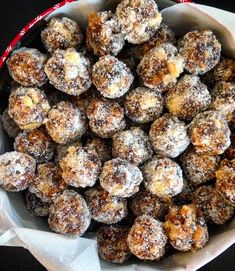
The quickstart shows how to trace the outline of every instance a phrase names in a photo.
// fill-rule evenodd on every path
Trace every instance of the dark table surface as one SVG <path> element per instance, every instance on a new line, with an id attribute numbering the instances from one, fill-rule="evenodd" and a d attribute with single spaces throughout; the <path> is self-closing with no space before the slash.
<path id="1" fill-rule="evenodd" d="M 27 23 L 43 11 L 59 1 L 60 0 L 0 0 L 0 55 L 8 44 L 22 28 Z M 46 270 L 28 251 L 22 248 L 8 247 L 0 247 L 0 271 L 42 271 Z M 226 251 L 218 257 L 200 269 L 200 271 L 235 271 L 235 244 Z M 234 12 L 235 12 L 235 0 L 211 0 L 197 1 L 194 2 L 198 3 L 210 5 Z"/>

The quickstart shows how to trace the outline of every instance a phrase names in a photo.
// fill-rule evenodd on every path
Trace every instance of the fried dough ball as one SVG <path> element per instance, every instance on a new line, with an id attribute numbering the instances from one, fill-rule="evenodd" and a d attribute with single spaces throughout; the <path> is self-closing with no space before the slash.
<path id="1" fill-rule="evenodd" d="M 25 153 L 33 157 L 37 163 L 44 163 L 49 161 L 53 158 L 55 150 L 55 144 L 52 139 L 47 133 L 45 127 L 41 127 L 28 132 L 24 131 L 18 134 L 18 135 L 15 139 L 14 145 L 14 149 L 19 152 Z"/>
<path id="2" fill-rule="evenodd" d="M 82 147 L 82 144 L 80 140 L 75 139 L 75 140 L 64 145 L 60 144 L 58 144 L 56 148 L 56 152 L 55 161 L 58 162 L 67 155 L 68 151 L 68 148 L 72 146 L 76 148 L 78 147 Z"/>
<path id="3" fill-rule="evenodd" d="M 86 43 L 88 50 L 99 56 L 112 55 L 116 56 L 121 50 L 124 45 L 124 35 L 121 30 L 121 25 L 117 19 L 111 11 L 102 11 L 104 12 L 93 13 L 89 14 L 88 19 L 88 26 L 86 32 Z"/>
<path id="4" fill-rule="evenodd" d="M 166 91 L 168 87 L 175 84 L 179 75 L 183 72 L 184 66 L 184 60 L 181 55 L 178 54 L 177 48 L 173 45 L 169 43 L 164 43 L 159 46 L 152 49 L 147 53 L 145 54 L 137 68 L 137 72 L 142 82 L 145 86 L 153 89 L 157 89 L 162 92 Z"/>
<path id="5" fill-rule="evenodd" d="M 100 137 L 103 138 L 108 138 L 115 134 L 117 132 L 124 129 L 126 125 L 124 115 L 124 111 L 122 107 L 117 103 L 103 98 L 100 99 L 96 98 L 97 99 L 93 99 L 87 108 L 87 116 L 89 120 L 89 125 L 92 131 Z"/>
<path id="6" fill-rule="evenodd" d="M 215 85 L 214 89 L 211 91 L 212 101 L 210 107 L 210 109 L 218 111 L 222 114 L 224 118 L 228 121 L 232 120 L 233 116 L 233 114 L 235 111 L 235 82 L 219 82 L 219 83 Z"/>
<path id="7" fill-rule="evenodd" d="M 44 67 L 47 60 L 46 56 L 36 49 L 22 47 L 22 48 L 15 50 L 8 59 L 6 63 L 8 68 L 9 73 L 15 81 L 23 86 L 29 87 L 30 86 L 39 87 L 43 85 L 47 82 L 47 77 L 44 71 Z"/>
<path id="8" fill-rule="evenodd" d="M 34 159 L 30 156 L 26 154 L 14 151 L 10 152 L 7 152 L 1 155 L 0 156 L 0 186 L 6 190 L 10 192 L 17 192 L 26 189 L 33 180 L 34 179 L 36 164 Z"/>
<path id="9" fill-rule="evenodd" d="M 191 141 L 195 148 L 196 152 L 200 154 L 217 155 L 221 154 L 229 147 L 230 143 L 230 135 L 231 133 L 229 129 L 228 125 L 226 121 L 219 112 L 215 111 L 209 111 L 202 113 L 198 114 L 193 120 L 189 126 L 189 134 Z"/>
<path id="10" fill-rule="evenodd" d="M 234 159 L 230 161 L 225 159 L 221 163 L 219 168 L 216 172 L 216 188 L 217 190 L 222 196 L 226 201 L 229 204 L 235 207 L 235 159 Z"/>
<path id="11" fill-rule="evenodd" d="M 159 260 L 165 253 L 165 249 L 167 242 L 167 237 L 163 228 L 163 223 L 159 221 L 148 215 L 144 215 L 137 217 L 134 223 L 129 232 L 127 239 L 127 243 L 130 250 L 135 256 L 142 260 Z"/>
<path id="12" fill-rule="evenodd" d="M 135 217 L 142 215 L 149 215 L 156 219 L 162 220 L 168 212 L 172 204 L 172 202 L 171 198 L 161 198 L 157 196 L 152 194 L 146 190 L 142 188 L 134 195 L 130 198 L 130 208 Z"/>
<path id="13" fill-rule="evenodd" d="M 129 197 L 138 192 L 139 186 L 143 179 L 142 174 L 138 167 L 132 164 L 126 160 L 120 158 L 116 158 L 105 162 L 99 178 L 100 180 L 100 184 L 104 189 L 108 191 L 110 195 L 120 197 Z"/>
<path id="14" fill-rule="evenodd" d="M 187 128 L 184 122 L 180 121 L 177 117 L 167 113 L 162 116 L 154 121 L 151 127 L 149 134 L 152 145 L 155 152 L 160 155 L 169 157 L 174 158 L 181 154 L 188 146 L 190 142 L 189 137 L 187 133 Z"/>
<path id="15" fill-rule="evenodd" d="M 112 227 L 105 226 L 103 226 L 98 230 L 97 235 L 97 243 L 99 256 L 104 260 L 109 262 L 118 263 L 122 263 L 126 261 L 130 256 L 131 254 L 127 245 L 127 237 L 129 230 L 129 228 L 125 227 L 118 227 L 110 226 Z"/>
<path id="16" fill-rule="evenodd" d="M 45 217 L 49 215 L 49 209 L 50 205 L 48 202 L 44 202 L 34 194 L 30 192 L 27 190 L 25 194 L 25 198 L 24 198 L 26 206 L 26 207 L 33 215 L 41 217 Z"/>
<path id="17" fill-rule="evenodd" d="M 182 171 L 180 167 L 177 163 L 172 160 L 168 158 L 161 158 L 155 155 L 153 158 L 145 163 L 142 169 L 143 176 L 144 180 L 145 189 L 154 195 L 162 198 L 175 196 L 181 192 L 183 187 L 183 180 Z"/>
<path id="18" fill-rule="evenodd" d="M 88 90 L 91 85 L 90 68 L 90 63 L 88 59 L 84 57 L 81 53 L 77 52 L 74 48 L 70 48 L 66 50 L 59 50 L 61 49 L 56 50 L 52 56 L 47 62 L 45 66 L 45 72 L 47 75 L 51 84 L 56 88 L 70 95 L 78 96 L 82 93 Z"/>
<path id="19" fill-rule="evenodd" d="M 201 154 L 196 152 L 194 148 L 190 148 L 186 150 L 186 151 L 181 157 L 181 163 L 184 173 L 188 179 L 193 185 L 197 186 L 199 185 L 215 178 L 215 173 L 218 168 L 220 160 L 220 157 L 207 154 Z"/>
<path id="20" fill-rule="evenodd" d="M 92 69 L 92 81 L 97 89 L 104 97 L 113 99 L 118 98 L 124 95 L 129 89 L 134 79 L 134 78 L 129 68 L 122 62 L 113 56 L 107 55 L 100 58 L 95 64 Z"/>
<path id="21" fill-rule="evenodd" d="M 67 188 L 67 186 L 63 179 L 62 180 L 61 172 L 60 168 L 55 164 L 52 162 L 48 162 L 50 163 L 41 164 L 37 166 L 37 173 L 35 177 L 33 182 L 29 185 L 29 191 L 34 194 L 44 202 L 51 202 Z"/>
<path id="22" fill-rule="evenodd" d="M 100 187 L 94 187 L 85 191 L 85 198 L 91 213 L 91 216 L 95 221 L 100 222 L 106 224 L 114 224 L 120 221 L 125 217 L 126 217 L 128 213 L 127 204 L 127 200 L 124 198 L 120 198 L 115 196 L 111 196 L 108 192 Z"/>
<path id="23" fill-rule="evenodd" d="M 84 199 L 81 195 L 76 192 L 72 190 L 66 190 L 56 198 L 50 207 L 49 212 L 49 217 L 48 222 L 51 229 L 56 232 L 62 234 L 75 236 L 79 236 L 83 235 L 88 228 L 90 224 L 91 220 L 90 212 L 88 207 Z"/>
<path id="24" fill-rule="evenodd" d="M 8 113 L 13 119 L 20 128 L 27 131 L 32 130 L 39 127 L 44 123 L 47 116 L 49 109 L 50 111 L 50 106 L 43 91 L 37 88 L 33 88 L 29 87 L 29 88 L 21 86 L 11 93 L 9 100 L 9 106 Z"/>
<path id="25" fill-rule="evenodd" d="M 88 186 L 89 187 L 93 186 L 97 179 L 100 172 L 101 167 L 101 163 L 98 155 L 95 150 L 92 150 L 88 148 L 74 147 L 69 147 L 67 151 L 67 155 L 63 158 L 59 162 L 62 172 L 62 176 L 65 182 L 69 185 L 76 187 L 80 187 L 84 188 Z"/>
<path id="26" fill-rule="evenodd" d="M 201 82 L 199 77 L 194 75 L 185 75 L 179 79 L 176 85 L 167 92 L 165 102 L 167 108 L 170 113 L 179 118 L 185 120 L 190 120 L 196 116 L 197 114 L 206 110 L 210 104 L 211 100 L 210 94 L 206 86 Z"/>
<path id="27" fill-rule="evenodd" d="M 143 163 L 152 156 L 153 152 L 151 146 L 148 136 L 140 128 L 136 127 L 132 127 L 131 129 L 116 133 L 113 137 L 112 150 L 113 157 L 118 157 L 126 160 L 136 165 L 139 165 Z"/>
<path id="28" fill-rule="evenodd" d="M 88 139 L 85 145 L 85 147 L 92 149 L 96 151 L 100 160 L 102 163 L 106 161 L 111 159 L 112 157 L 112 152 L 111 143 L 109 140 L 100 138 L 98 137 L 95 137 Z"/>
<path id="29" fill-rule="evenodd" d="M 157 5 L 154 0 L 122 0 L 119 4 L 116 9 L 116 14 L 117 18 L 120 23 L 126 39 L 130 43 L 139 44 L 148 40 L 151 38 L 159 27 L 162 20 L 162 18 Z"/>
<path id="30" fill-rule="evenodd" d="M 66 17 L 61 17 L 63 18 L 52 18 L 47 25 L 47 26 L 41 33 L 41 39 L 44 46 L 50 53 L 54 53 L 57 49 L 65 49 L 74 47 L 77 48 L 81 45 L 83 37 L 79 25 L 74 21 Z"/>
<path id="31" fill-rule="evenodd" d="M 214 33 L 210 30 L 197 30 L 186 33 L 183 37 L 178 43 L 179 53 L 184 57 L 185 61 L 185 68 L 189 73 L 197 75 L 198 74 L 203 74 L 209 71 L 218 64 L 219 60 L 220 60 L 221 46 Z"/>
<path id="32" fill-rule="evenodd" d="M 194 193 L 193 198 L 194 203 L 200 208 L 202 212 L 204 217 L 207 221 L 211 223 L 220 225 L 223 224 L 230 219 L 233 215 L 234 211 L 234 207 L 231 206 L 226 203 L 223 198 L 212 185 L 208 186 L 202 186 L 197 189 Z"/>
<path id="33" fill-rule="evenodd" d="M 126 96 L 124 102 L 125 114 L 133 121 L 140 124 L 150 122 L 154 120 L 161 115 L 161 114 L 163 110 L 163 98 L 160 92 L 156 91 L 153 90 L 146 87 L 137 87 L 129 92 Z"/>
<path id="34" fill-rule="evenodd" d="M 177 206 L 173 206 L 170 210 L 167 216 L 166 222 L 164 224 L 164 228 L 169 239 L 171 245 L 176 249 L 180 251 L 191 251 L 199 249 L 205 246 L 209 238 L 208 233 L 207 227 L 204 219 L 201 215 L 200 211 L 195 205 L 191 204 L 189 205 Z"/>
<path id="35" fill-rule="evenodd" d="M 21 130 L 17 124 L 15 122 L 10 116 L 8 113 L 8 109 L 5 109 L 2 115 L 2 123 L 4 131 L 7 133 L 10 138 L 15 138 L 21 131 Z"/>
<path id="36" fill-rule="evenodd" d="M 57 104 L 52 107 L 48 114 L 48 120 L 46 123 L 46 128 L 48 133 L 52 138 L 56 142 L 60 144 L 65 144 L 73 140 L 78 137 L 81 137 L 85 132 L 87 128 L 87 119 L 85 114 L 71 103 L 63 101 Z"/>

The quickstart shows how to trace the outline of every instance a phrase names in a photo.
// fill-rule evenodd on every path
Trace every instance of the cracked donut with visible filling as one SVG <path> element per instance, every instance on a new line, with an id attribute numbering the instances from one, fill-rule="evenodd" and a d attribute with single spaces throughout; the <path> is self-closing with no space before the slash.
<path id="1" fill-rule="evenodd" d="M 24 87 L 20 86 L 14 90 L 11 94 L 9 98 L 9 104 L 8 113 L 11 117 L 21 129 L 28 131 L 37 128 L 43 124 L 46 120 L 47 115 L 49 110 L 50 110 L 50 106 L 43 91 L 37 88 L 28 87 Z"/>
<path id="2" fill-rule="evenodd" d="M 15 138 L 14 147 L 15 150 L 24 153 L 26 153 L 34 158 L 37 163 L 44 163 L 49 161 L 53 158 L 55 150 L 55 144 L 52 139 L 47 133 L 46 129 L 43 127 L 41 127 L 28 132 L 24 131 L 18 134 L 19 135 Z"/>
<path id="3" fill-rule="evenodd" d="M 137 72 L 141 81 L 145 86 L 153 89 L 157 89 L 162 92 L 166 91 L 169 87 L 175 84 L 179 75 L 183 72 L 184 66 L 184 60 L 181 55 L 178 54 L 177 48 L 173 45 L 169 43 L 164 43 L 158 47 L 151 49 L 142 59 L 137 68 Z"/>
<path id="4" fill-rule="evenodd" d="M 209 106 L 211 102 L 211 97 L 209 92 L 206 86 L 201 82 L 199 77 L 194 75 L 185 75 L 179 79 L 175 86 L 168 91 L 166 95 L 165 102 L 166 107 L 170 113 L 179 118 L 185 120 L 190 120 L 195 117 L 199 113 L 205 111 Z"/>
<path id="5" fill-rule="evenodd" d="M 214 33 L 210 30 L 197 30 L 186 33 L 180 40 L 178 44 L 179 52 L 185 59 L 185 68 L 189 73 L 197 75 L 198 74 L 203 74 L 209 71 L 217 65 L 220 59 L 221 49 L 221 45 L 217 39 Z"/>
<path id="6" fill-rule="evenodd" d="M 86 113 L 89 120 L 89 126 L 92 131 L 100 137 L 103 138 L 107 138 L 111 137 L 117 132 L 124 129 L 126 125 L 124 115 L 124 111 L 122 107 L 117 103 L 103 98 L 94 98 L 90 103 L 87 109 Z"/>
<path id="7" fill-rule="evenodd" d="M 129 197 L 138 192 L 139 186 L 143 179 L 142 174 L 139 168 L 126 160 L 120 158 L 116 158 L 105 162 L 99 178 L 100 180 L 100 184 L 104 189 L 108 191 L 110 195 L 114 196 L 123 197 Z"/>
<path id="8" fill-rule="evenodd" d="M 227 204 L 223 198 L 218 192 L 212 185 L 208 185 L 210 186 L 202 186 L 197 189 L 194 193 L 193 196 L 193 200 L 194 204 L 198 206 L 201 210 L 206 221 L 210 223 L 221 225 L 223 224 L 230 219 L 233 215 L 234 211 L 234 207 L 231 207 L 233 206 Z"/>
<path id="9" fill-rule="evenodd" d="M 162 116 L 154 121 L 151 126 L 149 134 L 152 145 L 155 152 L 160 155 L 169 157 L 174 158 L 180 155 L 188 146 L 190 142 L 189 137 L 187 133 L 187 128 L 184 122 L 179 120 L 178 118 L 170 114 L 167 113 Z"/>
<path id="10" fill-rule="evenodd" d="M 11 138 L 16 138 L 17 136 L 21 131 L 21 130 L 14 120 L 10 116 L 8 113 L 8 107 L 2 114 L 2 125 L 4 130 L 8 135 Z"/>
<path id="11" fill-rule="evenodd" d="M 128 160 L 130 162 L 136 165 L 139 165 L 143 163 L 152 156 L 153 152 L 151 146 L 150 141 L 147 135 L 144 131 L 137 127 L 133 127 L 129 130 L 127 130 L 119 132 L 114 135 L 112 139 L 112 151 L 113 157 L 117 157 Z"/>
<path id="12" fill-rule="evenodd" d="M 118 98 L 124 95 L 129 89 L 134 79 L 134 77 L 129 69 L 124 63 L 113 56 L 107 55 L 99 58 L 98 62 L 96 62 L 92 68 L 92 81 L 97 89 L 104 97 L 113 99 Z"/>
<path id="13" fill-rule="evenodd" d="M 110 262 L 117 263 L 121 263 L 125 262 L 129 258 L 131 254 L 127 245 L 127 236 L 129 231 L 128 227 L 107 226 L 103 226 L 98 230 L 97 235 L 97 243 L 99 256 L 104 260 Z"/>
<path id="14" fill-rule="evenodd" d="M 57 49 L 51 57 L 47 62 L 45 66 L 45 72 L 47 75 L 51 84 L 57 89 L 70 95 L 78 96 L 84 92 L 88 90 L 92 83 L 91 78 L 90 63 L 88 59 L 78 52 L 73 48 L 68 49 L 64 50 Z"/>
<path id="15" fill-rule="evenodd" d="M 80 187 L 84 188 L 86 187 L 90 187 L 94 185 L 98 177 L 101 168 L 101 164 L 100 160 L 96 151 L 85 147 L 84 148 L 80 147 L 72 147 L 74 146 L 68 148 L 66 156 L 60 160 L 59 164 L 62 171 L 62 176 L 65 182 L 69 185 L 75 187 Z"/>
<path id="16" fill-rule="evenodd" d="M 47 56 L 43 54 L 37 49 L 22 47 L 22 48 L 15 50 L 11 55 L 6 62 L 8 69 L 10 75 L 15 81 L 23 86 L 28 87 L 32 86 L 39 87 L 45 84 L 48 80 L 46 75 L 44 71 L 44 67 L 47 60 Z"/>
<path id="17" fill-rule="evenodd" d="M 99 187 L 93 187 L 85 191 L 85 199 L 87 203 L 91 213 L 91 216 L 95 221 L 106 224 L 114 224 L 120 221 L 125 217 L 127 216 L 128 212 L 127 205 L 127 201 L 125 198 L 121 198 L 114 196 L 110 195 L 107 191 L 98 186 Z"/>
<path id="18" fill-rule="evenodd" d="M 48 222 L 51 229 L 56 232 L 62 234 L 75 236 L 79 236 L 83 235 L 88 228 L 90 224 L 91 220 L 90 212 L 88 207 L 84 199 L 81 195 L 76 192 L 72 190 L 66 190 L 56 198 L 50 207 L 49 211 L 49 215 Z"/>
<path id="19" fill-rule="evenodd" d="M 125 98 L 124 102 L 125 114 L 133 121 L 141 124 L 150 122 L 154 120 L 160 116 L 163 110 L 163 98 L 160 92 L 151 89 L 146 87 L 138 87 L 128 92 Z"/>
<path id="20" fill-rule="evenodd" d="M 164 228 L 169 239 L 171 245 L 176 249 L 180 251 L 193 251 L 201 248 L 205 246 L 209 238 L 208 231 L 204 218 L 203 218 L 200 210 L 193 204 L 178 206 L 173 206 L 170 210 L 167 216 L 166 220 L 164 224 Z"/>
<path id="21" fill-rule="evenodd" d="M 121 26 L 115 15 L 110 11 L 102 11 L 104 12 L 91 13 L 88 17 L 88 24 L 86 32 L 86 43 L 88 50 L 92 52 L 96 55 L 101 56 L 108 55 L 108 54 L 116 56 L 121 50 L 124 45 L 124 35 L 121 30 Z"/>
<path id="22" fill-rule="evenodd" d="M 56 142 L 60 144 L 65 144 L 74 139 L 80 137 L 86 132 L 87 126 L 87 119 L 85 113 L 71 103 L 63 101 L 57 104 L 52 107 L 48 114 L 48 120 L 46 123 L 46 128 L 48 133 L 52 138 Z"/>
<path id="23" fill-rule="evenodd" d="M 184 173 L 188 179 L 192 184 L 196 186 L 206 182 L 215 178 L 215 173 L 219 166 L 220 158 L 219 156 L 215 156 L 207 154 L 201 154 L 196 152 L 194 148 L 190 148 L 186 150 L 186 151 L 181 157 L 181 163 Z"/>
<path id="24" fill-rule="evenodd" d="M 49 209 L 50 205 L 48 202 L 44 202 L 34 194 L 30 192 L 27 190 L 24 196 L 25 203 L 26 207 L 33 215 L 41 217 L 45 217 L 49 215 Z"/>
<path id="25" fill-rule="evenodd" d="M 143 175 L 144 183 L 146 190 L 155 195 L 162 198 L 175 196 L 181 192 L 183 187 L 183 180 L 182 171 L 180 167 L 177 163 L 172 160 L 168 158 L 163 158 L 155 156 L 145 163 L 142 169 Z"/>
<path id="26" fill-rule="evenodd" d="M 29 191 L 34 194 L 44 202 L 51 202 L 67 188 L 67 185 L 62 178 L 60 169 L 55 163 L 51 162 L 43 164 L 41 164 L 37 165 L 37 172 L 33 182 L 29 185 Z"/>
<path id="27" fill-rule="evenodd" d="M 139 44 L 148 40 L 152 37 L 161 24 L 162 18 L 157 5 L 154 0 L 122 0 L 119 4 L 116 9 L 116 15 L 119 22 L 121 24 L 122 30 L 125 35 L 125 39 L 130 43 Z"/>
<path id="28" fill-rule="evenodd" d="M 148 215 L 144 215 L 137 217 L 134 223 L 129 232 L 127 239 L 127 243 L 130 250 L 135 256 L 142 260 L 159 260 L 165 253 L 166 246 L 167 242 L 167 237 L 163 228 L 163 223 L 159 221 Z"/>
<path id="29" fill-rule="evenodd" d="M 193 120 L 190 124 L 188 130 L 191 141 L 195 148 L 195 151 L 200 154 L 217 155 L 221 154 L 229 147 L 230 143 L 230 135 L 231 133 L 228 126 L 227 122 L 221 114 L 220 112 L 215 111 L 207 111 L 203 113 L 199 113 Z"/>
<path id="30" fill-rule="evenodd" d="M 47 25 L 47 26 L 41 33 L 41 39 L 44 46 L 50 53 L 54 53 L 57 49 L 62 49 L 73 48 L 71 47 L 77 48 L 81 45 L 83 38 L 79 25 L 74 21 L 66 17 L 61 17 L 63 18 L 52 18 Z"/>
<path id="31" fill-rule="evenodd" d="M 7 152 L 1 155 L 0 156 L 0 186 L 6 190 L 12 192 L 17 192 L 26 189 L 34 179 L 36 166 L 35 160 L 30 156 L 27 154 L 22 153 L 14 151 L 10 152 Z"/>

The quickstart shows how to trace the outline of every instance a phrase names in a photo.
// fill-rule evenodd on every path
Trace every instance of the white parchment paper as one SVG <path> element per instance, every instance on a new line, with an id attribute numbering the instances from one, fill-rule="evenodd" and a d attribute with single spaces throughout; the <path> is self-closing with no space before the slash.
<path id="1" fill-rule="evenodd" d="M 8 193 L 0 188 L 0 245 L 13 246 L 20 246 L 27 249 L 50 271 L 108 271 L 112 270 L 119 271 L 179 271 L 184 270 L 191 271 L 196 270 L 220 254 L 235 242 L 235 220 L 228 225 L 221 226 L 211 237 L 206 247 L 196 252 L 177 253 L 168 257 L 159 263 L 127 262 L 122 265 L 118 265 L 104 262 L 98 258 L 95 236 L 87 235 L 82 238 L 73 239 L 53 233 L 49 229 L 47 223 L 44 219 L 33 216 L 26 210 L 21 193 Z M 164 22 L 171 26 L 178 35 L 194 29 L 203 29 L 208 28 L 214 30 L 223 46 L 224 54 L 235 58 L 235 14 L 207 6 L 192 4 L 179 4 L 167 8 L 162 11 Z M 90 12 L 99 10 L 114 9 L 119 1 L 115 0 L 81 0 L 67 5 L 57 10 L 47 18 L 54 16 L 63 14 L 78 21 L 85 30 L 87 16 Z M 9 146 L 8 140 L 0 124 L 0 154 L 8 150 Z M 162 0 L 160 4 L 165 6 L 172 2 Z"/>

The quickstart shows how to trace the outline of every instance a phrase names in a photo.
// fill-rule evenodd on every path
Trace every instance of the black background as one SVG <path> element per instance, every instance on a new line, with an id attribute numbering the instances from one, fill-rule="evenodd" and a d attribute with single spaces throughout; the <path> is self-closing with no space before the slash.
<path id="1" fill-rule="evenodd" d="M 60 0 L 0 0 L 0 56 L 9 43 L 15 36 L 30 20 L 38 15 L 43 11 L 58 2 Z M 47 270 L 41 266 L 28 251 L 22 248 L 6 247 L 0 247 L 0 271 L 43 271 Z M 199 270 L 201 271 L 235 271 L 235 244 L 232 247 L 214 260 Z M 215 1 L 213 0 L 197 1 L 194 2 L 210 5 L 235 12 L 235 0 L 219 0 Z"/>

